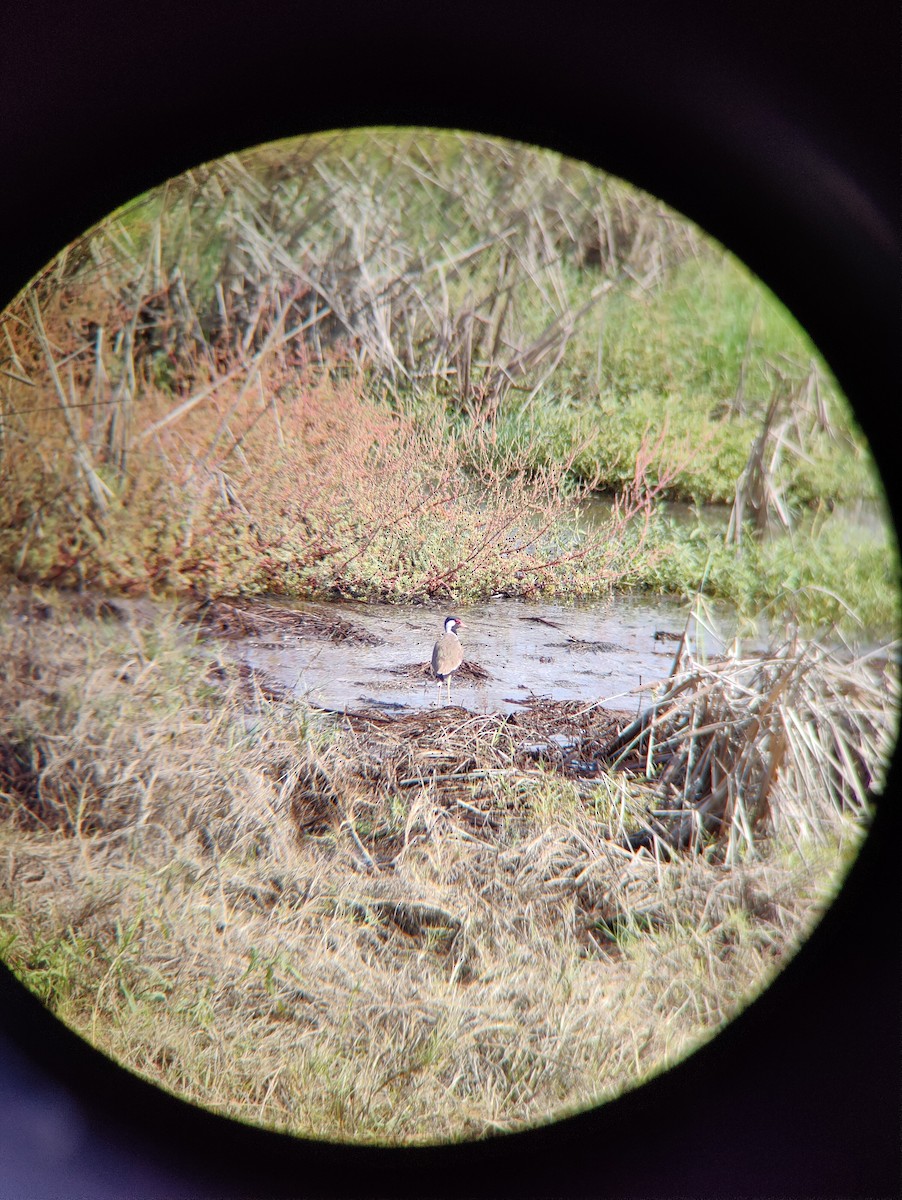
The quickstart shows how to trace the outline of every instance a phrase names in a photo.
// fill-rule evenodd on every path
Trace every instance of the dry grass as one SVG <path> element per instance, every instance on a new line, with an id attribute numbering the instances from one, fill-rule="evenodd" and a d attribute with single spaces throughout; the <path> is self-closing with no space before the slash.
<path id="1" fill-rule="evenodd" d="M 571 780 L 534 753 L 540 733 L 581 729 L 586 741 L 611 739 L 620 724 L 572 708 L 475 717 L 455 708 L 397 720 L 363 712 L 344 721 L 265 697 L 259 686 L 165 610 L 16 593 L 6 598 L 0 635 L 6 677 L 0 714 L 0 884 L 4 959 L 61 1017 L 122 1062 L 170 1089 L 239 1118 L 324 1138 L 403 1143 L 479 1136 L 544 1120 L 618 1092 L 672 1062 L 712 1033 L 766 983 L 820 912 L 859 836 L 860 824 L 823 797 L 818 839 L 802 826 L 793 845 L 768 840 L 732 867 L 700 854 L 664 860 L 617 844 L 643 821 L 643 797 L 626 774 Z"/>
<path id="2" fill-rule="evenodd" d="M 71 539 L 103 538 L 107 503 L 137 481 L 151 428 L 159 431 L 192 412 L 213 413 L 214 443 L 201 452 L 199 466 L 208 468 L 217 448 L 235 451 L 242 415 L 229 406 L 259 392 L 268 423 L 279 425 L 278 402 L 260 377 L 274 350 L 290 346 L 292 367 L 343 362 L 368 380 L 373 392 L 397 402 L 447 392 L 452 405 L 482 423 L 512 387 L 537 392 L 555 370 L 577 325 L 593 312 L 616 276 L 648 289 L 675 264 L 704 251 L 697 232 L 649 198 L 557 156 L 487 138 L 389 130 L 300 140 L 188 173 L 113 216 L 61 253 L 1 317 L 0 470 L 8 465 L 18 484 L 42 477 L 50 494 L 73 509 Z M 9 519 L 34 539 L 47 515 L 28 488 Z M 570 278 L 591 263 L 603 277 L 587 299 Z M 362 442 L 351 433 L 343 478 L 350 478 L 356 449 L 372 454 L 372 427 Z M 281 446 L 293 430 L 277 428 L 272 440 Z"/>

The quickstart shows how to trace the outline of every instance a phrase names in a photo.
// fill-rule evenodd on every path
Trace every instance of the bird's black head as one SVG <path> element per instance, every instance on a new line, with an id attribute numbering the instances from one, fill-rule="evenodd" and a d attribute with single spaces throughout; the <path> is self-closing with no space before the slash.
<path id="1" fill-rule="evenodd" d="M 452 616 L 447 616 L 444 622 L 444 628 L 446 633 L 451 632 L 456 632 L 457 627 L 463 624 L 459 618 Z"/>

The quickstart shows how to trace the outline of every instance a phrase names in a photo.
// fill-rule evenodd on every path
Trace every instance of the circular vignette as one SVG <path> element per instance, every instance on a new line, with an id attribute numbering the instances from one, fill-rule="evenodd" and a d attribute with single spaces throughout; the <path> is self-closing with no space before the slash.
<path id="1" fill-rule="evenodd" d="M 548 145 L 622 176 L 665 199 L 720 239 L 775 291 L 814 338 L 856 409 L 882 471 L 895 515 L 899 496 L 881 398 L 898 395 L 894 344 L 897 252 L 888 244 L 887 161 L 870 125 L 856 152 L 847 132 L 876 113 L 852 102 L 837 134 L 830 102 L 817 88 L 817 55 L 802 56 L 803 99 L 789 57 L 769 57 L 740 14 L 731 20 L 702 4 L 691 32 L 669 26 L 662 5 L 605 21 L 582 10 L 531 9 L 522 26 L 484 15 L 478 48 L 438 19 L 391 21 L 379 32 L 362 16 L 350 32 L 341 13 L 306 15 L 303 32 L 280 10 L 266 32 L 211 29 L 202 58 L 202 25 L 161 9 L 153 30 L 128 17 L 104 29 L 88 14 L 43 46 L 43 92 L 22 80 L 26 49 L 4 86 L 18 91 L 9 109 L 27 135 L 12 138 L 8 160 L 22 185 L 4 204 L 4 229 L 25 230 L 3 268 L 3 304 L 64 243 L 138 190 L 227 150 L 307 129 L 385 122 L 465 126 Z M 898 1165 L 885 1150 L 898 1140 L 866 1100 L 875 1094 L 894 1113 L 899 1074 L 882 1044 L 897 1020 L 898 939 L 886 917 L 898 911 L 898 873 L 890 856 L 898 819 L 885 802 L 841 896 L 785 973 L 715 1040 L 673 1071 L 614 1104 L 544 1129 L 475 1146 L 394 1152 L 298 1144 L 201 1113 L 122 1073 L 60 1026 L 4 976 L 4 1034 L 12 1034 L 20 1091 L 39 1080 L 78 1111 L 69 1159 L 58 1164 L 56 1195 L 75 1165 L 93 1184 L 111 1168 L 134 1171 L 134 1194 L 521 1194 L 759 1194 L 774 1190 L 828 1194 L 890 1193 Z M 338 97 L 323 63 L 308 65 L 302 90 L 271 77 L 301 33 L 309 44 L 351 35 L 347 68 L 361 73 Z M 859 35 L 827 16 L 827 50 L 804 7 L 781 21 L 789 43 L 811 42 L 835 65 L 863 46 Z M 252 100 L 230 98 L 216 111 L 214 81 L 244 54 Z M 440 88 L 452 63 L 463 77 L 491 66 L 499 64 L 493 86 Z M 407 62 L 411 69 L 378 95 L 368 61 Z M 117 52 L 104 82 L 84 83 L 99 47 Z M 525 97 L 522 77 L 516 103 L 501 94 L 515 82 L 514 64 L 522 75 L 552 84 Z M 163 129 L 139 135 L 153 123 L 151 70 L 165 96 Z M 79 129 L 93 129 L 95 146 L 67 149 L 75 113 Z M 712 1115 L 729 1114 L 730 1128 L 710 1144 L 703 1137 Z M 41 35 L 24 21 L 7 46 L 41 45 Z M 601 84 L 588 66 L 587 45 L 606 48 Z M 430 80 L 423 48 L 449 46 Z M 53 1194 L 53 1158 L 43 1158 L 44 1194 Z M 637 81 L 658 73 L 651 94 L 639 97 Z M 616 129 L 599 126 L 599 110 L 616 113 Z M 478 14 L 457 10 L 458 27 L 472 26 Z M 864 95 L 871 57 L 857 65 Z M 853 1012 L 853 1036 L 837 1037 Z M 183 115 L 204 112 L 204 130 Z M 652 40 L 641 16 L 658 21 Z M 887 791 L 898 790 L 896 764 Z"/>

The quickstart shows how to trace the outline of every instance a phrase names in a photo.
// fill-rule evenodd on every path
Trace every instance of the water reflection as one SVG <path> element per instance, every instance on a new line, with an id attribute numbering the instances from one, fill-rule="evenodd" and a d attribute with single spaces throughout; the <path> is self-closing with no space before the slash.
<path id="1" fill-rule="evenodd" d="M 809 531 L 828 519 L 847 526 L 850 535 L 883 536 L 890 520 L 884 502 L 877 500 L 861 498 L 828 508 L 806 509 L 793 514 L 793 530 Z M 678 527 L 694 528 L 700 526 L 727 534 L 732 506 L 728 504 L 697 504 L 681 501 L 657 501 L 655 511 Z M 604 526 L 610 521 L 614 511 L 613 499 L 606 496 L 592 496 L 581 504 L 580 511 L 589 529 Z M 771 535 L 781 532 L 780 526 L 775 523 L 771 528 Z"/>

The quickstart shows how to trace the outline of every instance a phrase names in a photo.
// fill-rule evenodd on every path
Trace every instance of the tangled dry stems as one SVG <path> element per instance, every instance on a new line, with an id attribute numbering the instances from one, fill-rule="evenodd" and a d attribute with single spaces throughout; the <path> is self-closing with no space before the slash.
<path id="1" fill-rule="evenodd" d="M 62 445 L 57 412 L 32 417 L 14 448 L 0 453 L 5 485 L 0 503 L 0 559 L 17 578 L 80 587 L 90 585 L 131 594 L 169 592 L 207 596 L 270 593 L 399 599 L 506 592 L 523 595 L 571 587 L 581 573 L 583 590 L 607 590 L 622 569 L 617 531 L 652 502 L 644 493 L 631 497 L 613 530 L 576 535 L 579 491 L 565 486 L 566 466 L 531 469 L 524 454 L 497 454 L 490 435 L 475 428 L 452 437 L 438 422 L 425 427 L 371 399 L 360 376 L 336 382 L 326 370 L 302 370 L 281 345 L 249 363 L 238 361 L 179 406 L 152 384 L 143 385 L 141 405 L 129 415 L 128 474 L 112 487 L 108 455 L 97 442 L 109 414 L 78 410 Z M 34 386 L 51 388 L 57 365 L 48 345 L 48 358 L 32 367 Z"/>
<path id="2" fill-rule="evenodd" d="M 650 708 L 597 752 L 596 763 L 644 773 L 656 798 L 653 813 L 642 832 L 629 840 L 632 846 L 660 844 L 676 848 L 701 844 L 707 834 L 721 843 L 728 862 L 751 849 L 762 833 L 773 829 L 787 838 L 802 829 L 817 838 L 824 827 L 824 800 L 859 817 L 867 811 L 870 792 L 879 791 L 897 730 L 899 701 L 898 670 L 886 650 L 859 655 L 793 637 L 770 654 L 744 658 L 735 654 L 711 663 L 694 657 L 681 645 L 669 682 Z"/>
<path id="3" fill-rule="evenodd" d="M 713 1031 L 765 983 L 813 920 L 837 878 L 836 840 L 854 843 L 854 824 L 828 801 L 823 805 L 821 845 L 800 833 L 796 851 L 772 848 L 732 866 L 696 854 L 671 861 L 625 849 L 619 836 L 643 821 L 642 799 L 623 774 L 589 780 L 564 778 L 565 763 L 536 760 L 537 712 L 514 721 L 448 710 L 392 719 L 365 712 L 341 721 L 283 702 L 271 702 L 208 641 L 198 642 L 173 611 L 161 615 L 124 603 L 79 621 L 64 599 L 20 597 L 7 601 L 3 631 L 6 680 L 2 717 L 2 879 L 5 958 L 59 1015 L 126 1064 L 175 1091 L 236 1116 L 318 1137 L 399 1142 L 478 1136 L 542 1120 L 615 1093 L 670 1062 Z M 571 707 L 556 714 L 572 732 L 580 717 Z M 592 713 L 598 740 L 617 735 Z"/>

